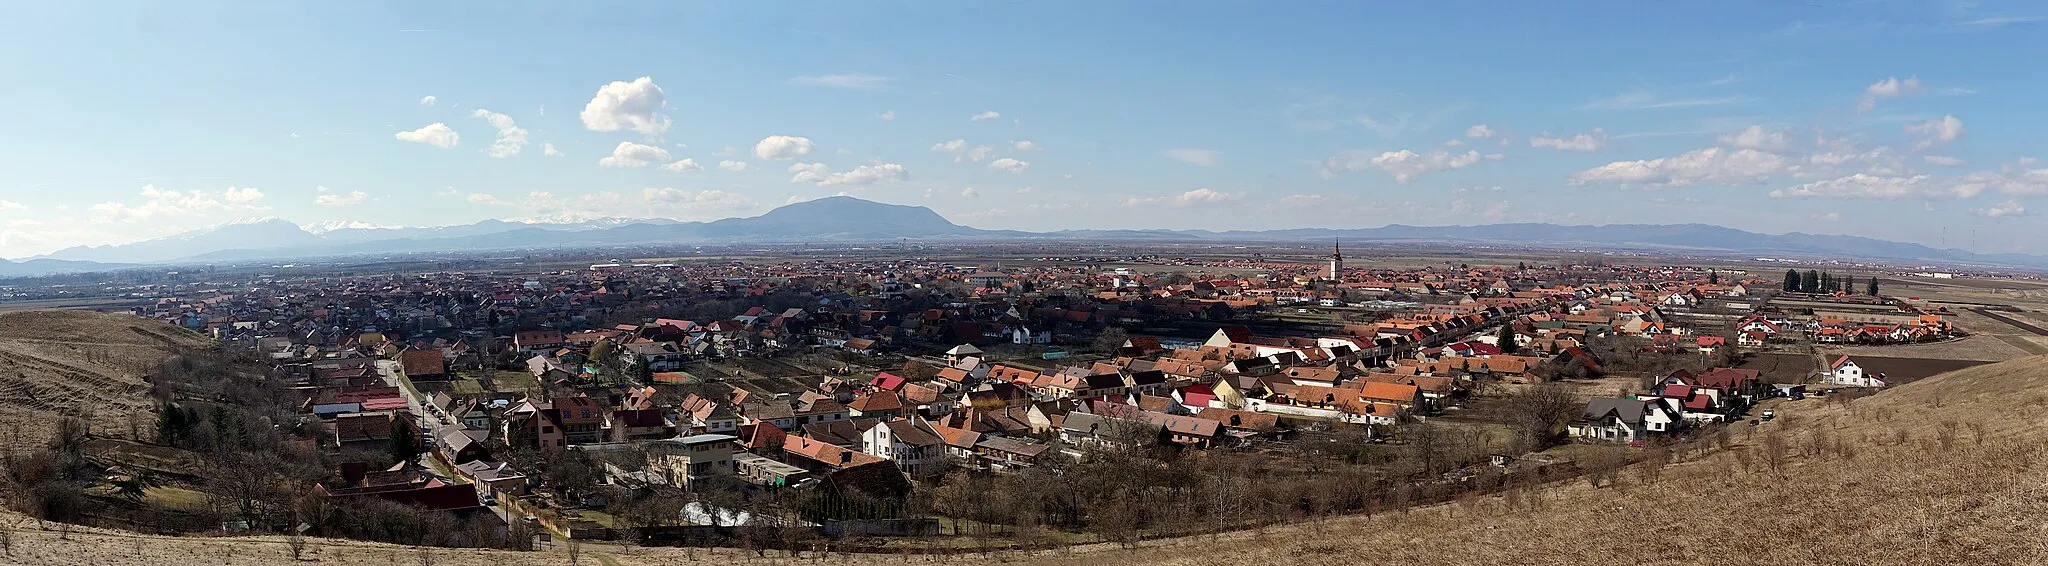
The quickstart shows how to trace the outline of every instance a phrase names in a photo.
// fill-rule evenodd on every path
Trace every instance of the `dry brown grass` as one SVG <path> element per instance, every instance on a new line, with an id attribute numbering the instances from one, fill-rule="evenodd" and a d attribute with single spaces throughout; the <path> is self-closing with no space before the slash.
<path id="1" fill-rule="evenodd" d="M 995 557 L 995 561 L 1032 564 L 1144 565 L 1401 563 L 1406 564 L 1874 564 L 2039 564 L 2048 554 L 2048 441 L 2048 357 L 2035 357 L 1963 370 L 1899 387 L 1851 404 L 1816 398 L 1777 405 L 1782 419 L 1736 435 L 1730 450 L 1680 455 L 1660 474 L 1625 469 L 1596 490 L 1581 480 L 1395 514 L 1339 519 L 1285 528 L 1149 542 L 1134 550 L 1098 544 L 1063 552 Z M 281 537 L 222 539 L 164 538 L 79 528 L 67 537 L 16 518 L 14 553 L 0 562 L 156 566 L 163 564 L 272 564 L 290 561 Z M 584 563 L 629 565 L 758 562 L 731 550 L 635 549 L 587 545 L 581 558 Z M 417 551 L 382 544 L 316 541 L 321 564 L 419 564 Z M 568 564 L 567 553 L 435 550 L 433 564 Z M 993 561 L 980 555 L 959 556 L 831 556 L 820 562 L 844 564 L 960 563 Z"/>
<path id="2" fill-rule="evenodd" d="M 0 441 L 38 442 L 50 432 L 54 414 L 91 415 L 96 434 L 127 437 L 128 422 L 132 415 L 145 425 L 153 423 L 147 385 L 141 377 L 177 352 L 210 346 L 211 341 L 193 332 L 129 315 L 67 311 L 26 311 L 0 313 Z"/>

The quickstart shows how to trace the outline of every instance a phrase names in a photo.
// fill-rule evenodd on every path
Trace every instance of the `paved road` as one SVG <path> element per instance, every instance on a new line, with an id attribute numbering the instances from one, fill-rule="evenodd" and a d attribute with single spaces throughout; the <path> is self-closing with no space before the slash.
<path id="1" fill-rule="evenodd" d="M 437 410 L 431 410 L 425 400 L 415 397 L 410 389 L 403 384 L 400 377 L 400 367 L 398 362 L 393 360 L 380 360 L 376 362 L 380 376 L 388 386 L 397 387 L 402 395 L 407 399 L 409 409 L 413 414 L 429 420 L 428 424 L 439 423 L 431 428 L 438 430 L 441 426 L 447 426 L 455 423 L 445 414 Z M 429 430 L 429 436 L 435 435 L 435 431 Z"/>

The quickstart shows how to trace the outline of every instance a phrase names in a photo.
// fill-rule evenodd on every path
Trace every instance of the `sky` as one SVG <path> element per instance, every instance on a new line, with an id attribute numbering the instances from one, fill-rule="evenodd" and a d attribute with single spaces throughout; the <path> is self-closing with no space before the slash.
<path id="1" fill-rule="evenodd" d="M 0 257 L 22 259 L 70 246 L 127 243 L 250 218 L 279 217 L 320 231 L 341 226 L 440 226 L 495 219 L 570 221 L 606 217 L 704 219 L 756 215 L 786 203 L 837 195 L 929 207 L 960 224 L 992 229 L 1151 228 L 1196 229 L 1359 228 L 1386 225 L 1705 223 L 1757 231 L 1848 234 L 1989 252 L 2048 253 L 2047 107 L 2048 75 L 2031 69 L 2048 56 L 2048 5 L 2032 2 L 1726 0 L 1714 2 L 1038 2 L 18 2 L 0 10 Z"/>

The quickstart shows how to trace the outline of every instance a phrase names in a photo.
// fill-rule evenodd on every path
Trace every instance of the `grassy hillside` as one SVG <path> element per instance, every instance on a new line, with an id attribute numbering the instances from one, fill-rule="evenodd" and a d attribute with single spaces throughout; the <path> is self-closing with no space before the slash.
<path id="1" fill-rule="evenodd" d="M 103 436 L 126 436 L 130 415 L 140 417 L 145 430 L 153 421 L 145 375 L 179 352 L 210 347 L 211 340 L 187 330 L 127 315 L 68 311 L 26 311 L 0 313 L 0 428 L 7 434 L 0 441 L 39 441 L 48 434 L 56 415 L 91 415 L 95 432 Z"/>
<path id="2" fill-rule="evenodd" d="M 1396 514 L 1339 519 L 1284 528 L 1155 542 L 1131 550 L 1102 545 L 1064 552 L 1000 558 L 1003 562 L 1032 564 L 1239 565 L 1248 561 L 1307 565 L 1373 563 L 1426 564 L 2028 564 L 2048 560 L 2048 444 L 2048 356 L 1977 367 L 1930 378 L 1849 403 L 1815 398 L 1780 406 L 1781 420 L 1733 435 L 1731 447 L 1690 455 L 1653 476 L 1638 469 L 1623 470 L 1616 482 L 1596 489 L 1578 481 Z M 156 564 L 171 563 L 267 564 L 287 561 L 284 539 L 167 539 L 101 531 L 64 534 L 17 522 L 11 561 L 29 564 Z M 725 564 L 747 561 L 736 551 L 618 548 L 585 545 L 582 564 Z M 419 563 L 418 552 L 384 544 L 320 541 L 321 564 Z M 550 553 L 434 550 L 433 564 L 567 564 L 570 559 L 559 547 Z M 830 557 L 826 564 L 988 563 L 977 555 L 953 557 Z"/>

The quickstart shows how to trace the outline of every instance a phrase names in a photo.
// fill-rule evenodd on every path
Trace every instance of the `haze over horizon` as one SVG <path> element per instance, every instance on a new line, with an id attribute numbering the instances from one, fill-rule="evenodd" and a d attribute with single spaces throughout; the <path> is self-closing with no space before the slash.
<path id="1" fill-rule="evenodd" d="M 131 243 L 256 216 L 322 226 L 448 226 L 494 219 L 572 221 L 606 217 L 702 220 L 758 215 L 779 205 L 839 194 L 928 207 L 963 226 L 1011 230 L 1364 228 L 1388 225 L 1703 223 L 1767 233 L 1845 234 L 1986 252 L 2048 253 L 2036 201 L 2048 192 L 2048 169 L 2038 164 L 2044 79 L 2005 64 L 2048 55 L 2042 7 L 2026 2 L 1897 2 L 1656 5 L 1592 3 L 1551 6 L 1120 4 L 1053 2 L 903 6 L 730 4 L 494 7 L 490 10 L 384 3 L 272 6 L 227 4 L 23 5 L 0 28 L 0 48 L 33 55 L 0 62 L 21 87 L 1 91 L 0 258 L 28 258 L 71 246 Z"/>

